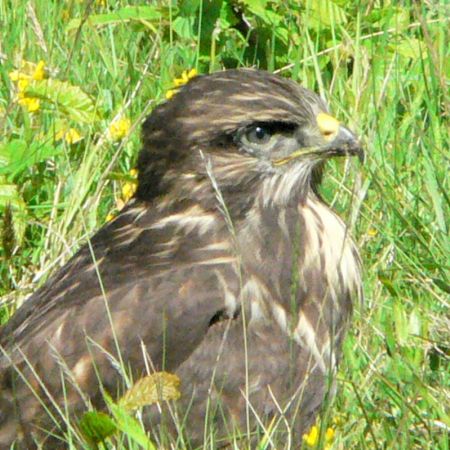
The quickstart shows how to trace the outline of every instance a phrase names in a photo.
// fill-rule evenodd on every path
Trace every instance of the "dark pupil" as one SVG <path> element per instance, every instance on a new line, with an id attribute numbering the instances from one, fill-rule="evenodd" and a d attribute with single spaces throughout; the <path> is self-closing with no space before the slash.
<path id="1" fill-rule="evenodd" d="M 247 143 L 258 145 L 262 145 L 267 144 L 270 140 L 272 135 L 270 129 L 264 126 L 254 125 L 247 130 L 245 136 Z"/>
<path id="2" fill-rule="evenodd" d="M 258 126 L 255 130 L 255 136 L 257 139 L 258 140 L 263 140 L 266 136 L 266 130 L 263 128 Z"/>

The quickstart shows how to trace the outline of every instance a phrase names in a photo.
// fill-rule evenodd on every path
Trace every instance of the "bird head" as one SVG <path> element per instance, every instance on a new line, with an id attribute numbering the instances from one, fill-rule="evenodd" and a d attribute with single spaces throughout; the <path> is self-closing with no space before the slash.
<path id="1" fill-rule="evenodd" d="M 271 182 L 275 190 L 274 180 L 290 185 L 293 193 L 304 189 L 312 182 L 314 170 L 325 160 L 334 156 L 357 155 L 362 158 L 362 148 L 356 136 L 329 113 L 326 104 L 318 95 L 290 80 L 262 71 L 242 69 L 219 72 L 194 78 L 170 100 L 156 108 L 145 122 L 143 129 L 144 148 L 141 152 L 138 165 L 140 179 L 137 196 L 144 199 L 167 193 L 176 181 L 190 179 L 199 182 L 205 178 L 205 161 L 209 161 L 219 187 L 236 193 L 242 188 L 246 193 L 257 192 L 264 182 Z M 295 177 L 297 177 L 300 190 L 296 188 Z"/>

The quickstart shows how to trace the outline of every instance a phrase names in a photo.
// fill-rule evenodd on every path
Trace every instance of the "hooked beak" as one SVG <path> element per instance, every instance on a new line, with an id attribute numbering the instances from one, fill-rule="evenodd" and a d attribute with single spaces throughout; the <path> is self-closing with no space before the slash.
<path id="1" fill-rule="evenodd" d="M 336 156 L 358 156 L 359 162 L 364 163 L 364 152 L 361 144 L 357 137 L 346 127 L 342 125 L 333 117 L 325 113 L 319 113 L 316 118 L 317 122 L 317 126 L 321 134 L 323 139 L 327 143 L 318 146 L 302 148 L 293 152 L 286 157 L 273 161 L 274 166 L 281 166 L 291 161 L 306 155 L 314 155 L 321 159 Z"/>
<path id="2" fill-rule="evenodd" d="M 360 162 L 363 163 L 365 157 L 363 148 L 358 138 L 347 128 L 345 126 L 339 125 L 338 131 L 333 139 L 326 145 L 318 150 L 318 153 L 321 153 L 327 156 L 357 156 Z"/>

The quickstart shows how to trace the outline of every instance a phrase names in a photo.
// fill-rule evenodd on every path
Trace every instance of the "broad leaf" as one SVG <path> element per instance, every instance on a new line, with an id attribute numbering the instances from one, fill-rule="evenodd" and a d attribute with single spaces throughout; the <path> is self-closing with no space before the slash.
<path id="1" fill-rule="evenodd" d="M 308 27 L 318 30 L 326 28 L 331 28 L 332 25 L 344 25 L 347 21 L 344 10 L 330 0 L 310 0 L 306 2 L 306 12 L 304 18 L 307 22 Z"/>
<path id="2" fill-rule="evenodd" d="M 119 405 L 115 404 L 111 404 L 110 406 L 116 425 L 119 430 L 127 435 L 129 439 L 133 441 L 147 450 L 157 450 L 156 446 L 151 442 L 145 431 L 140 423 L 124 408 Z"/>
<path id="3" fill-rule="evenodd" d="M 19 139 L 15 139 L 5 144 L 0 146 L 0 175 L 8 175 L 9 180 L 16 175 L 37 163 L 44 161 L 60 153 L 61 149 L 41 142 L 35 142 L 29 145 L 23 140 Z"/>
<path id="4" fill-rule="evenodd" d="M 99 110 L 93 99 L 80 88 L 69 83 L 53 79 L 38 81 L 34 81 L 25 89 L 25 94 L 30 97 L 36 97 L 53 105 L 58 110 L 74 121 L 80 123 L 92 123 L 97 121 L 101 118 Z"/>
<path id="5" fill-rule="evenodd" d="M 117 431 L 116 423 L 106 414 L 96 411 L 87 411 L 82 417 L 79 423 L 79 427 L 83 435 L 89 442 L 98 443 L 103 441 Z"/>

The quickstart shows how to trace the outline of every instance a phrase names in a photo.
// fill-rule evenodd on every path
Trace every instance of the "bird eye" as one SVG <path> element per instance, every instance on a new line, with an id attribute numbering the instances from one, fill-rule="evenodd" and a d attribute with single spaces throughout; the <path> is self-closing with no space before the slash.
<path id="1" fill-rule="evenodd" d="M 248 142 L 254 144 L 265 144 L 269 142 L 272 136 L 270 130 L 262 126 L 253 126 L 245 133 L 245 137 Z"/>

